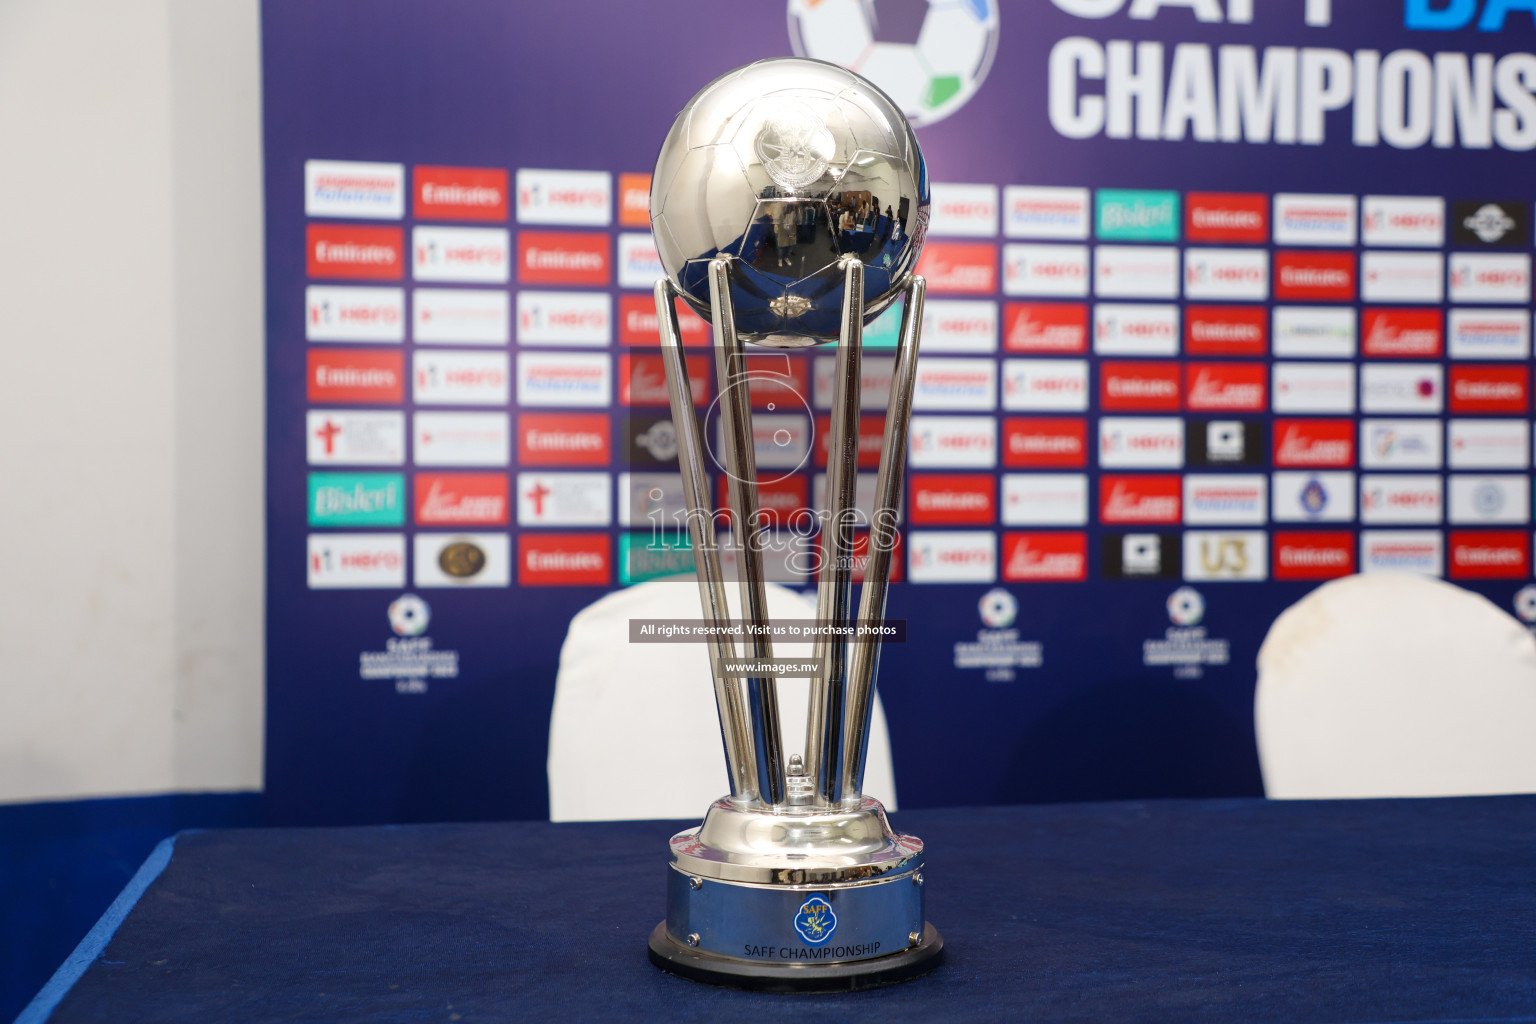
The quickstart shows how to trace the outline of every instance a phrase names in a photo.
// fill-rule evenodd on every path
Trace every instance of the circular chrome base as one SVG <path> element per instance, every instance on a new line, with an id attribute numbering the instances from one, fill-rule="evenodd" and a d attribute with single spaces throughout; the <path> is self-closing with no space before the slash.
<path id="1" fill-rule="evenodd" d="M 820 993 L 856 991 L 898 983 L 922 975 L 942 963 L 943 939 L 935 928 L 925 921 L 920 942 L 899 952 L 867 960 L 820 964 L 786 964 L 737 959 L 701 951 L 678 943 L 668 935 L 665 920 L 655 927 L 649 939 L 650 961 L 663 970 L 691 980 L 724 986 L 758 991 Z"/>

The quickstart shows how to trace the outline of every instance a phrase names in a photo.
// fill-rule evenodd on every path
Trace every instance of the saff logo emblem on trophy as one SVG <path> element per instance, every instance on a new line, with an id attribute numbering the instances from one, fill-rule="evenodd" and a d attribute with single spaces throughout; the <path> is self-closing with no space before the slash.
<path id="1" fill-rule="evenodd" d="M 898 516 L 925 290 L 915 270 L 927 225 L 930 191 L 923 156 L 901 107 L 868 81 L 836 64 L 788 57 L 749 64 L 708 84 L 682 109 L 663 143 L 652 180 L 649 214 L 665 277 L 654 290 L 702 615 L 712 630 L 709 650 L 730 792 L 710 806 L 701 825 L 671 838 L 666 919 L 650 934 L 650 958 L 666 971 L 717 984 L 781 991 L 846 991 L 903 980 L 937 965 L 944 942 L 924 917 L 923 843 L 892 831 L 880 802 L 862 793 L 885 609 Z M 801 752 L 785 760 L 773 651 L 768 619 L 763 556 L 767 516 L 760 515 L 746 346 L 783 349 L 836 345 L 825 509 L 821 510 L 816 629 L 807 731 Z M 872 518 L 866 522 L 855 504 L 863 327 L 899 300 L 903 303 Z M 680 297 L 713 326 L 722 452 L 707 450 L 695 410 L 674 300 Z M 732 624 L 716 526 L 736 549 L 742 623 Z M 705 460 L 715 456 L 728 481 L 729 522 L 714 516 Z M 870 530 L 862 587 L 854 609 L 855 528 Z"/>

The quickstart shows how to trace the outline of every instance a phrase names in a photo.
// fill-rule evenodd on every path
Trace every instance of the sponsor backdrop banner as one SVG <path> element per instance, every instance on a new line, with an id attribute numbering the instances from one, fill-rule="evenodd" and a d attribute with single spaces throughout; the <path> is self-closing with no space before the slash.
<path id="1" fill-rule="evenodd" d="M 650 289 L 659 272 L 646 215 L 650 168 L 674 114 L 702 84 L 739 64 L 792 52 L 841 62 L 871 77 L 911 114 L 928 158 L 934 202 L 922 270 L 930 290 L 891 614 L 912 624 L 881 677 L 903 805 L 1261 792 L 1251 717 L 1256 651 L 1274 617 L 1322 581 L 1349 573 L 1399 570 L 1449 578 L 1532 620 L 1531 158 L 1536 142 L 1536 24 L 1529 4 L 1505 0 L 1008 0 L 779 0 L 749 5 L 683 0 L 648 5 L 268 0 L 264 7 L 269 457 L 267 798 L 276 821 L 313 822 L 544 816 L 546 737 L 560 647 L 572 615 L 612 589 L 691 568 L 687 543 L 665 529 L 682 503 Z M 777 515 L 775 576 L 799 586 L 794 510 L 822 501 L 832 356 L 763 354 L 753 388 L 766 509 Z M 896 316 L 869 328 L 861 463 L 872 491 Z M 714 393 L 706 325 L 685 311 L 683 330 L 702 412 Z"/>

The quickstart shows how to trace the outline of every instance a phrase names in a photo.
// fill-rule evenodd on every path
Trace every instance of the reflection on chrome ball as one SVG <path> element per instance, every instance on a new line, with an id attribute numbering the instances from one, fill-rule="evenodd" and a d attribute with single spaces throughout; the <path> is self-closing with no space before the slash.
<path id="1" fill-rule="evenodd" d="M 776 347 L 806 347 L 838 338 L 845 278 L 837 260 L 850 253 L 863 262 L 866 323 L 893 303 L 914 272 L 927 224 L 930 192 L 923 157 L 911 129 L 898 107 L 874 85 L 837 65 L 809 59 L 783 58 L 757 62 L 731 72 L 704 87 L 681 111 L 663 143 L 652 181 L 649 214 L 664 271 L 690 304 L 707 318 L 710 314 L 708 266 L 720 253 L 732 256 L 731 292 L 737 328 L 744 340 Z"/>

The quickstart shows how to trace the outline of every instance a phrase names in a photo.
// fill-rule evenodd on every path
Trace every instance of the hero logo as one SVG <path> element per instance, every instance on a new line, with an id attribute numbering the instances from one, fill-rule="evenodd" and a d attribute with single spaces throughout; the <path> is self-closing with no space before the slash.
<path id="1" fill-rule="evenodd" d="M 1099 422 L 1099 465 L 1104 468 L 1182 468 L 1184 460 L 1184 420 L 1174 417 L 1102 417 Z"/>
<path id="2" fill-rule="evenodd" d="M 518 281 L 527 284 L 584 285 L 604 287 L 610 284 L 609 243 L 607 234 L 574 232 L 524 231 L 518 235 Z"/>
<path id="3" fill-rule="evenodd" d="M 1300 299 L 1304 300 L 1347 301 L 1354 299 L 1356 290 L 1355 278 L 1356 272 L 1354 253 L 1323 253 L 1288 251 L 1278 251 L 1275 256 L 1275 298 L 1285 300 Z"/>
<path id="4" fill-rule="evenodd" d="M 1086 188 L 1009 186 L 1004 191 L 1005 219 L 1004 230 L 1007 237 L 1070 240 L 1087 239 L 1089 231 L 1089 192 Z"/>
<path id="5" fill-rule="evenodd" d="M 1524 366 L 1489 366 L 1485 367 L 1451 366 L 1450 408 L 1453 413 L 1494 413 L 1523 414 L 1529 410 L 1529 392 L 1530 370 Z"/>
<path id="6" fill-rule="evenodd" d="M 1391 308 L 1367 308 L 1363 315 L 1363 335 L 1362 354 L 1368 357 L 1398 357 L 1439 358 L 1442 353 L 1443 324 L 1441 311 Z M 1451 354 L 1456 355 L 1454 339 Z M 1455 315 L 1453 310 L 1452 321 L 1454 333 Z"/>
<path id="7" fill-rule="evenodd" d="M 306 160 L 305 165 L 305 216 L 380 219 L 400 219 L 404 210 L 404 170 L 402 164 L 319 160 Z"/>
<path id="8" fill-rule="evenodd" d="M 416 522 L 421 525 L 482 525 L 503 526 L 509 523 L 508 478 L 503 474 L 467 473 L 416 473 L 414 485 Z"/>
<path id="9" fill-rule="evenodd" d="M 928 229 L 929 236 L 991 237 L 997 235 L 998 217 L 998 186 L 987 184 L 962 184 L 932 183 L 931 189 L 930 219 Z"/>
<path id="10" fill-rule="evenodd" d="M 622 344 L 656 346 L 660 342 L 659 325 L 654 299 L 649 295 L 626 295 L 619 296 L 619 340 Z M 681 300 L 674 300 L 674 306 L 678 315 L 678 325 L 681 341 L 684 346 L 701 346 L 711 344 L 710 326 Z"/>
<path id="11" fill-rule="evenodd" d="M 1500 302 L 1523 303 L 1530 301 L 1530 257 L 1524 254 L 1453 253 L 1449 257 L 1449 272 L 1450 298 L 1452 302 Z"/>
<path id="12" fill-rule="evenodd" d="M 507 171 L 499 169 L 431 166 L 417 166 L 413 169 L 414 189 L 413 214 L 416 219 L 504 222 L 508 215 Z"/>
<path id="13" fill-rule="evenodd" d="M 1356 240 L 1356 199 L 1352 195 L 1282 194 L 1274 196 L 1274 242 L 1282 244 L 1353 246 Z"/>
<path id="14" fill-rule="evenodd" d="M 1276 419 L 1274 426 L 1274 462 L 1278 467 L 1342 468 L 1352 466 L 1355 460 L 1355 424 L 1352 420 L 1332 419 Z"/>
<path id="15" fill-rule="evenodd" d="M 910 430 L 910 464 L 915 468 L 946 468 L 951 467 L 990 468 L 996 465 L 996 421 L 989 417 L 912 416 Z"/>
<path id="16" fill-rule="evenodd" d="M 505 291 L 486 289 L 438 289 L 418 288 L 413 291 L 413 340 L 418 343 L 431 344 L 447 343 L 501 345 L 510 342 L 510 297 Z"/>
<path id="17" fill-rule="evenodd" d="M 602 227 L 610 224 L 611 192 L 611 174 L 604 172 L 519 169 L 516 175 L 517 203 L 517 218 L 520 223 L 530 224 Z"/>
<path id="18" fill-rule="evenodd" d="M 311 223 L 306 228 L 307 275 L 312 278 L 400 280 L 403 276 L 403 231 L 397 227 L 371 227 Z"/>
<path id="19" fill-rule="evenodd" d="M 1363 203 L 1362 222 L 1364 244 L 1368 246 L 1392 246 L 1437 248 L 1443 244 L 1445 227 L 1445 201 L 1438 197 L 1366 196 Z"/>
<path id="20" fill-rule="evenodd" d="M 421 405 L 506 405 L 510 396 L 509 354 L 502 352 L 469 352 L 418 350 L 413 353 L 414 401 Z"/>
<path id="21" fill-rule="evenodd" d="M 1530 315 L 1523 309 L 1492 309 L 1488 310 L 1452 309 L 1449 318 L 1450 342 L 1450 357 L 1466 359 L 1527 359 L 1530 353 Z"/>
<path id="22" fill-rule="evenodd" d="M 1034 303 L 1010 302 L 1005 305 L 1005 329 L 1004 346 L 1008 351 L 1066 354 L 1080 354 L 1087 351 L 1088 331 L 1088 312 L 1085 303 Z"/>
<path id="23" fill-rule="evenodd" d="M 404 294 L 401 288 L 371 288 L 313 285 L 306 288 L 306 339 L 313 341 L 353 341 L 398 342 L 404 339 Z"/>
<path id="24" fill-rule="evenodd" d="M 912 401 L 913 409 L 960 409 L 982 411 L 994 409 L 997 404 L 996 363 L 988 359 L 942 358 L 920 357 L 918 361 Z"/>
<path id="25" fill-rule="evenodd" d="M 505 413 L 419 412 L 413 416 L 414 461 L 417 466 L 475 466 L 496 467 L 508 465 L 510 459 L 509 416 Z"/>
<path id="26" fill-rule="evenodd" d="M 1003 290 L 1007 295 L 1079 297 L 1086 296 L 1089 290 L 1088 251 L 1085 245 L 1054 245 L 1008 244 L 1003 247 L 1004 276 Z"/>
<path id="27" fill-rule="evenodd" d="M 1450 574 L 1453 578 L 1522 579 L 1530 576 L 1530 534 L 1516 530 L 1452 530 L 1449 536 L 1450 550 Z"/>
<path id="28" fill-rule="evenodd" d="M 417 280 L 442 282 L 506 283 L 510 277 L 510 246 L 508 230 L 499 228 L 414 227 L 412 233 L 413 275 Z"/>
<path id="29" fill-rule="evenodd" d="M 605 534 L 561 533 L 525 533 L 520 536 L 517 581 L 520 586 L 608 586 L 611 582 L 611 558 L 609 537 Z"/>
<path id="30" fill-rule="evenodd" d="M 1185 366 L 1187 384 L 1186 397 L 1186 408 L 1191 411 L 1262 411 L 1267 403 L 1267 370 L 1263 363 L 1190 363 Z"/>
<path id="31" fill-rule="evenodd" d="M 1261 356 L 1265 354 L 1268 346 L 1266 312 L 1262 306 L 1188 306 L 1185 311 L 1185 349 L 1188 354 L 1205 356 L 1214 355 Z"/>
<path id="32" fill-rule="evenodd" d="M 1192 192 L 1186 198 L 1185 234 L 1190 241 L 1205 242 L 1267 242 L 1269 235 L 1269 215 L 1267 198 L 1261 194 Z"/>
<path id="33" fill-rule="evenodd" d="M 1087 540 L 1085 534 L 1070 532 L 1036 533 L 1031 532 L 1005 532 L 1003 536 L 1004 556 L 1003 577 L 1005 581 L 1034 582 L 1077 582 L 1087 579 Z"/>
<path id="34" fill-rule="evenodd" d="M 1355 536 L 1350 531 L 1277 531 L 1274 535 L 1274 578 L 1278 580 L 1318 580 L 1350 575 L 1355 572 Z"/>
<path id="35" fill-rule="evenodd" d="M 312 589 L 327 589 L 403 587 L 405 583 L 405 540 L 402 534 L 357 533 L 330 533 L 321 535 L 311 534 L 308 538 L 308 586 Z"/>
<path id="36" fill-rule="evenodd" d="M 1373 525 L 1382 524 L 1436 524 L 1442 520 L 1443 498 L 1442 479 L 1436 475 L 1402 474 L 1362 474 L 1360 481 L 1360 515 L 1362 523 Z"/>
<path id="37" fill-rule="evenodd" d="M 948 582 L 993 583 L 996 578 L 996 535 L 986 531 L 913 531 L 907 538 L 909 558 L 909 581 L 916 583 L 941 583 Z"/>
<path id="38" fill-rule="evenodd" d="M 1239 299 L 1260 300 L 1268 298 L 1269 258 L 1267 251 L 1260 249 L 1208 249 L 1193 248 L 1185 250 L 1185 296 L 1192 299 Z"/>
<path id="39" fill-rule="evenodd" d="M 611 338 L 611 297 L 603 293 L 530 291 L 524 290 L 517 293 L 517 339 L 520 344 L 543 345 L 605 346 Z"/>
<path id="40" fill-rule="evenodd" d="M 610 420 L 606 413 L 542 413 L 526 412 L 520 414 L 518 420 L 518 461 L 522 466 L 607 466 L 610 456 Z"/>
<path id="41" fill-rule="evenodd" d="M 1100 404 L 1103 409 L 1117 411 L 1178 411 L 1180 407 L 1180 365 L 1172 362 L 1129 362 L 1105 361 L 1100 364 Z"/>
<path id="42" fill-rule="evenodd" d="M 1037 411 L 1085 411 L 1088 404 L 1088 365 L 1084 360 L 1006 359 L 1003 363 L 1003 408 L 1010 410 Z"/>
<path id="43" fill-rule="evenodd" d="M 1179 311 L 1176 305 L 1150 304 L 1097 304 L 1094 309 L 1094 350 L 1099 355 L 1177 355 L 1179 343 Z"/>
<path id="44" fill-rule="evenodd" d="M 1106 524 L 1178 524 L 1182 519 L 1182 491 L 1180 477 L 1172 475 L 1103 475 L 1100 480 L 1100 498 L 1099 519 Z"/>
<path id="45" fill-rule="evenodd" d="M 1003 462 L 1008 468 L 1082 468 L 1087 464 L 1087 421 L 1080 418 L 1006 418 L 1004 422 L 1005 444 Z"/>
<path id="46" fill-rule="evenodd" d="M 989 301 L 941 300 L 936 299 L 924 306 L 922 347 L 924 352 L 954 352 L 989 353 L 996 351 L 998 332 L 997 303 Z"/>
<path id="47" fill-rule="evenodd" d="M 916 272 L 926 278 L 930 292 L 937 293 L 976 294 L 992 294 L 996 289 L 997 246 L 992 243 L 969 243 L 936 241 L 925 244 Z"/>
<path id="48" fill-rule="evenodd" d="M 517 401 L 519 406 L 531 407 L 548 406 L 604 407 L 608 405 L 611 392 L 611 362 L 607 354 L 519 353 L 517 361 Z"/>

